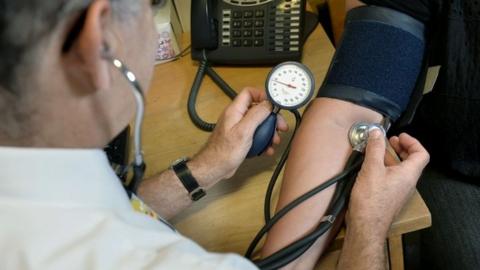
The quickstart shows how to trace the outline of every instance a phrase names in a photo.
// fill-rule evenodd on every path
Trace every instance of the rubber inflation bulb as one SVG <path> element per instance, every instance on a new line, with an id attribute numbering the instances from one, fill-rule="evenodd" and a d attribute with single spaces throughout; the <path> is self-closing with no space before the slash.
<path id="1" fill-rule="evenodd" d="M 258 126 L 254 134 L 251 148 L 247 155 L 247 158 L 251 158 L 260 155 L 267 150 L 267 149 L 272 143 L 273 138 L 275 133 L 277 120 L 277 114 L 272 112 L 260 126 Z"/>

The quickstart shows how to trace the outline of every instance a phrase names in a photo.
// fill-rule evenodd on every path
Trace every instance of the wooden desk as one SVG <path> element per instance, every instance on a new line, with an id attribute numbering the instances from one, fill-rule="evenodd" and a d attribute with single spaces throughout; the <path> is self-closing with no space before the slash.
<path id="1" fill-rule="evenodd" d="M 194 240 L 210 251 L 243 253 L 256 232 L 263 224 L 263 200 L 268 181 L 279 158 L 279 154 L 273 158 L 263 157 L 247 160 L 232 179 L 225 181 L 208 191 L 208 195 L 174 219 L 173 222 L 180 232 Z M 147 165 L 147 177 L 168 167 L 172 161 L 181 156 L 191 156 L 201 148 L 210 134 L 197 129 L 191 122 L 187 112 L 187 99 L 198 65 L 187 56 L 177 61 L 157 66 L 148 99 L 146 117 L 144 125 L 144 148 Z M 400 234 L 421 229 L 430 226 L 430 215 L 419 194 L 415 193 L 414 197 L 395 222 L 391 230 L 390 253 L 393 269 L 403 269 L 403 264 Z M 317 27 L 305 46 L 303 63 L 311 68 L 318 86 L 323 80 L 334 52 L 334 48 L 321 27 Z M 264 81 L 270 68 L 259 67 L 245 68 L 223 67 L 215 70 L 238 91 L 246 85 L 263 88 Z M 215 121 L 230 100 L 207 78 L 200 92 L 197 107 L 202 117 L 209 121 Z M 337 251 L 325 261 L 336 263 Z M 293 126 L 293 119 L 289 114 L 285 114 L 290 126 Z M 281 153 L 286 144 L 282 144 L 276 153 Z M 341 234 L 335 245 L 339 246 L 342 238 Z M 284 134 L 284 143 L 291 134 Z M 188 35 L 185 35 L 185 44 L 188 44 Z"/>

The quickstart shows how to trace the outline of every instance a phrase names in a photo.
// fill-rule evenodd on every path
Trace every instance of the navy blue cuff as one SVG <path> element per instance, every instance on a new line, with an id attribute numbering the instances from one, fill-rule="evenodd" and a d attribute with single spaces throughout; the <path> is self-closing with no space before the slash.
<path id="1" fill-rule="evenodd" d="M 397 104 L 381 96 L 367 90 L 359 88 L 344 85 L 334 84 L 329 84 L 321 87 L 318 93 L 317 97 L 325 97 L 343 100 L 348 101 L 361 106 L 366 107 L 378 112 L 384 116 L 389 117 L 393 121 L 395 121 L 401 116 L 402 110 Z"/>

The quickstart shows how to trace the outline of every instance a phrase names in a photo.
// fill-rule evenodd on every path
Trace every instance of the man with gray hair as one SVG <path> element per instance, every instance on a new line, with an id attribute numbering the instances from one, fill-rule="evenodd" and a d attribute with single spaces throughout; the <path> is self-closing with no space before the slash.
<path id="1" fill-rule="evenodd" d="M 127 72 L 130 83 L 148 86 L 152 76 L 155 47 L 155 36 L 151 0 L 15 0 L 0 0 L 0 265 L 2 269 L 257 269 L 253 263 L 235 254 L 216 254 L 208 252 L 173 230 L 162 218 L 158 220 L 134 211 L 126 193 L 101 149 L 129 123 L 135 113 L 136 102 L 129 84 L 117 69 L 125 70 L 124 61 L 135 74 Z M 383 266 L 381 261 L 358 261 L 360 257 L 383 251 L 384 236 L 372 237 L 372 229 L 365 226 L 381 220 L 388 226 L 389 218 L 401 208 L 428 159 L 428 155 L 418 141 L 406 135 L 391 141 L 409 164 L 380 174 L 374 169 L 398 165 L 384 164 L 385 142 L 379 133 L 370 138 L 363 170 L 353 191 L 349 219 L 350 233 L 344 247 L 340 268 Z M 256 128 L 271 113 L 271 106 L 266 100 L 264 91 L 246 87 L 225 110 L 205 147 L 191 159 L 182 163 L 191 180 L 204 190 L 233 175 L 247 155 Z M 193 199 L 174 171 L 169 169 L 145 180 L 138 190 L 138 195 L 161 216 L 168 219 L 190 205 Z M 381 193 L 384 177 L 402 177 L 404 170 L 413 170 L 412 178 L 388 182 L 390 188 Z M 377 208 L 371 206 L 394 197 L 388 205 Z M 288 128 L 281 117 L 277 126 L 281 132 Z M 360 193 L 367 191 L 378 194 L 369 198 L 362 197 Z M 273 144 L 279 144 L 280 138 L 276 133 Z M 273 155 L 273 148 L 269 148 L 266 154 Z"/>

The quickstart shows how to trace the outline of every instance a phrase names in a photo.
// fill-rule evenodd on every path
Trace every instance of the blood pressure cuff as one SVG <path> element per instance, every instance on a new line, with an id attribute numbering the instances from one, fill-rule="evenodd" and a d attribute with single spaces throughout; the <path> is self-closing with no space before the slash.
<path id="1" fill-rule="evenodd" d="M 329 97 L 349 101 L 359 105 L 373 109 L 394 121 L 398 119 L 406 109 L 420 73 L 425 52 L 425 28 L 423 23 L 405 14 L 387 8 L 372 6 L 366 6 L 353 9 L 347 14 L 346 23 L 343 38 L 337 50 L 325 80 L 319 92 L 318 97 Z"/>

